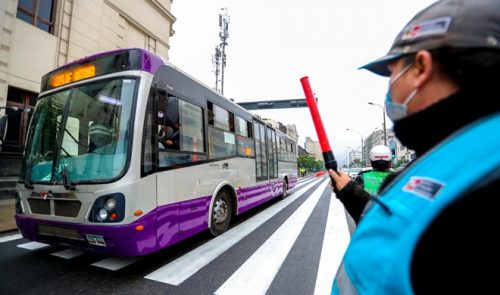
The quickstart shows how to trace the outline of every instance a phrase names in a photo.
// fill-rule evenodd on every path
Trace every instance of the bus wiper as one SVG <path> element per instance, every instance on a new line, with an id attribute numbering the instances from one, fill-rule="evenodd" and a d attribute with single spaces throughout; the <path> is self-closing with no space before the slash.
<path id="1" fill-rule="evenodd" d="M 29 158 L 27 162 L 27 166 L 25 172 L 24 185 L 26 189 L 33 189 L 34 187 L 32 183 L 31 182 L 32 167 L 31 163 L 31 159 Z"/>
<path id="2" fill-rule="evenodd" d="M 72 182 L 71 181 L 68 170 L 66 165 L 65 164 L 61 172 L 62 175 L 63 185 L 66 190 L 75 191 L 76 189 L 76 185 Z"/>

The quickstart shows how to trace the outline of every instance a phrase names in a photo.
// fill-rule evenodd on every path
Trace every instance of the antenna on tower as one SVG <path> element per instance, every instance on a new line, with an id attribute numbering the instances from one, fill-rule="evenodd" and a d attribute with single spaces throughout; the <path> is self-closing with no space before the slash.
<path id="1" fill-rule="evenodd" d="M 212 57 L 212 61 L 214 65 L 215 69 L 215 88 L 219 93 L 224 94 L 224 70 L 226 66 L 226 56 L 225 47 L 228 45 L 227 40 L 229 36 L 228 30 L 230 19 L 228 13 L 227 8 L 222 8 L 219 17 L 219 23 L 220 31 L 219 35 L 221 42 L 217 45 L 215 49 L 215 53 Z M 218 78 L 220 74 L 220 79 Z"/>

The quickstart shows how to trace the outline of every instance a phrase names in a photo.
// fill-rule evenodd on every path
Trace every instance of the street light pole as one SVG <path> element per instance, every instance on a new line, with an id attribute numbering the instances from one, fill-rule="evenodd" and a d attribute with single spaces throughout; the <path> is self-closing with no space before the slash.
<path id="1" fill-rule="evenodd" d="M 371 102 L 368 102 L 368 104 L 378 106 L 382 109 L 383 113 L 383 121 L 384 137 L 384 145 L 387 146 L 387 142 L 386 125 L 386 120 L 385 109 L 382 105 Z"/>
<path id="2" fill-rule="evenodd" d="M 360 132 L 357 131 L 349 128 L 346 128 L 347 131 L 352 131 L 356 133 L 360 136 L 361 140 L 361 162 L 364 167 L 363 154 L 363 146 L 364 142 L 363 137 Z"/>

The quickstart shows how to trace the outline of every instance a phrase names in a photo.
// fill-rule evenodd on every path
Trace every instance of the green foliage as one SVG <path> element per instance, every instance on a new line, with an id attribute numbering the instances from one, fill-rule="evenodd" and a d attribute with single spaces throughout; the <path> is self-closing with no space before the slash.
<path id="1" fill-rule="evenodd" d="M 324 166 L 323 162 L 315 159 L 314 157 L 310 156 L 299 156 L 297 160 L 298 169 L 303 168 L 307 170 L 321 170 L 325 167 Z"/>

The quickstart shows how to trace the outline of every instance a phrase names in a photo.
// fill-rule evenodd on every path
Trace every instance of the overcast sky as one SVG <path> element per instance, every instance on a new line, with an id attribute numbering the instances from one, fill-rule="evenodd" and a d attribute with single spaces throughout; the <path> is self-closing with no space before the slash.
<path id="1" fill-rule="evenodd" d="M 366 136 L 374 129 L 382 127 L 382 108 L 367 104 L 371 101 L 383 105 L 388 84 L 388 79 L 357 68 L 385 54 L 399 31 L 419 11 L 435 1 L 431 0 L 402 1 L 398 0 L 347 0 L 343 1 L 307 0 L 255 0 L 251 1 L 231 0 L 173 0 L 172 12 L 177 19 L 173 27 L 175 34 L 171 38 L 169 56 L 171 62 L 210 87 L 215 87 L 215 77 L 212 59 L 216 45 L 220 42 L 218 16 L 222 8 L 227 8 L 230 18 L 224 86 L 224 95 L 238 102 L 304 98 L 300 77 L 308 76 L 313 90 L 317 97 L 320 111 L 330 143 L 338 161 L 343 164 L 346 147 L 359 148 L 361 141 L 360 135 L 345 129 L 350 128 Z M 308 108 L 293 109 L 253 111 L 263 117 L 276 119 L 284 124 L 296 124 L 299 135 L 299 143 L 302 147 L 306 136 L 317 138 Z M 387 117 L 387 127 L 393 126 Z"/>

